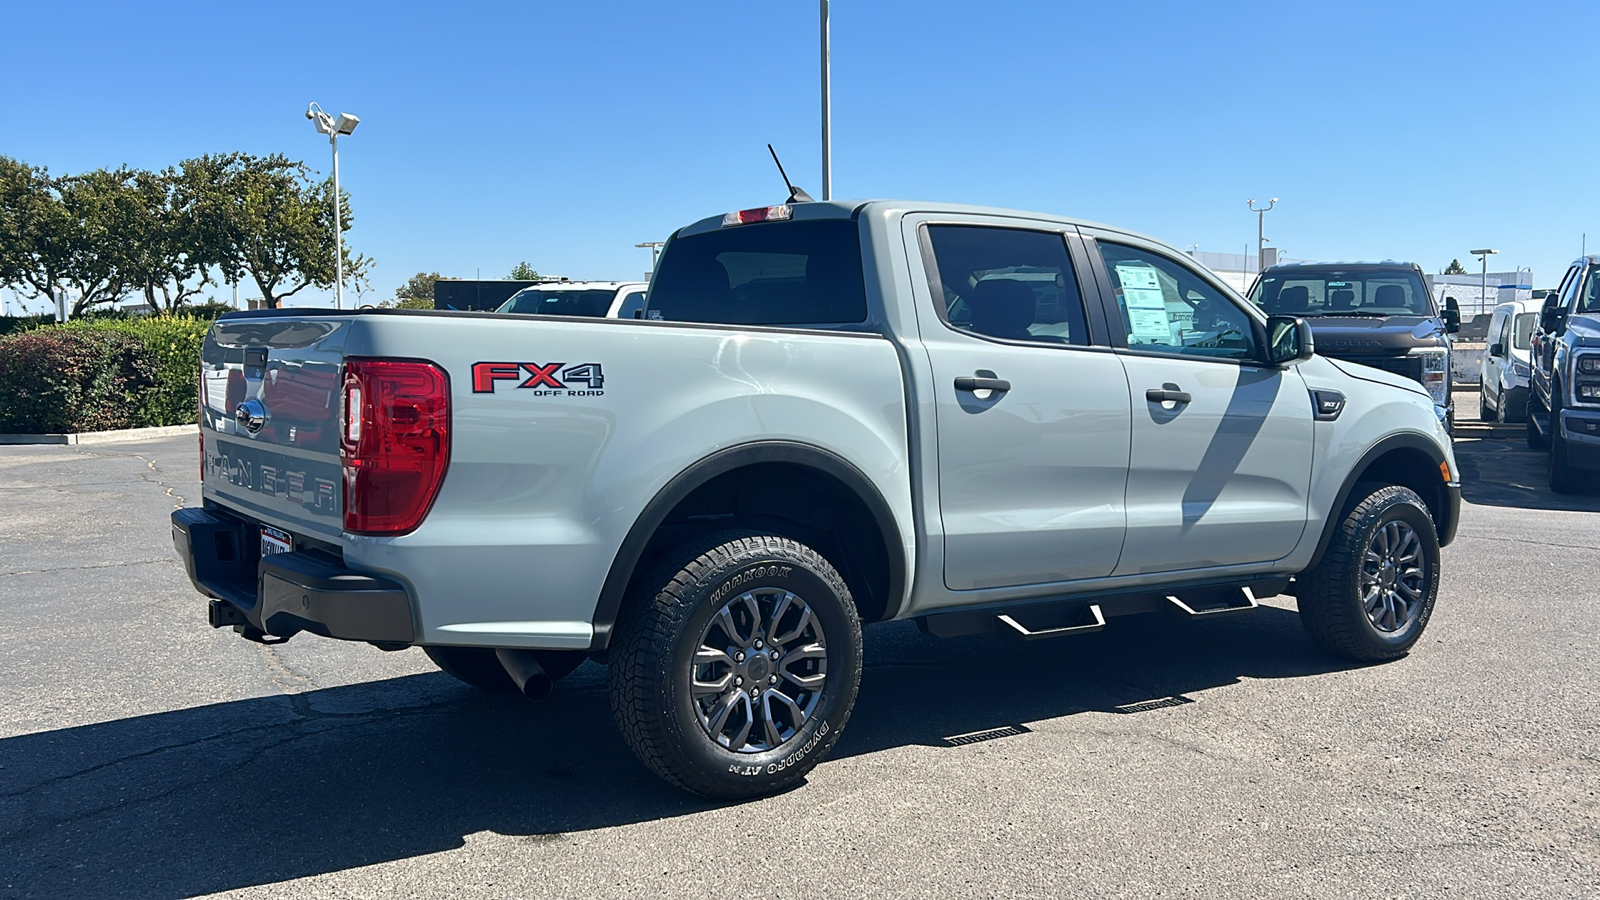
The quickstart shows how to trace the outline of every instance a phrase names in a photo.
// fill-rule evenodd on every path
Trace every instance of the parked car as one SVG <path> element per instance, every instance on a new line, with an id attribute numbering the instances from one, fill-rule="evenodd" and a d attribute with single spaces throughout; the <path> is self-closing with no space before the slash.
<path id="1" fill-rule="evenodd" d="M 633 318 L 641 310 L 648 284 L 640 282 L 592 282 L 560 281 L 532 285 L 517 292 L 495 311 L 503 313 L 618 318 Z"/>
<path id="2" fill-rule="evenodd" d="M 1551 490 L 1564 493 L 1578 491 L 1591 484 L 1600 466 L 1600 256 L 1586 256 L 1572 263 L 1555 294 L 1545 299 L 1532 343 L 1529 405 L 1527 419 L 1527 442 L 1532 449 L 1548 449 L 1548 479 Z"/>
<path id="3" fill-rule="evenodd" d="M 1450 387 L 1450 335 L 1460 330 L 1460 312 L 1451 299 L 1443 310 L 1438 308 L 1418 265 L 1390 260 L 1377 262 L 1323 263 L 1289 263 L 1269 267 L 1257 278 L 1249 293 L 1250 300 L 1269 314 L 1306 317 L 1310 323 L 1318 353 L 1395 373 L 1422 384 L 1431 396 L 1441 420 L 1450 428 L 1455 416 Z"/>
<path id="4" fill-rule="evenodd" d="M 223 411 L 202 397 L 203 505 L 173 514 L 174 543 L 216 626 L 262 642 L 310 633 L 397 649 L 420 645 L 443 670 L 471 685 L 539 696 L 586 658 L 609 664 L 611 706 L 623 736 L 644 764 L 674 784 L 711 797 L 750 797 L 792 786 L 829 751 L 852 714 L 862 667 L 861 623 L 913 618 L 933 636 L 997 632 L 1023 641 L 1095 631 L 1117 616 L 1159 611 L 1194 618 L 1253 609 L 1260 598 L 1290 592 L 1314 641 L 1352 660 L 1392 660 L 1417 644 L 1435 605 L 1443 547 L 1456 532 L 1460 494 L 1452 448 L 1430 396 L 1415 380 L 1315 354 L 1304 319 L 1266 316 L 1181 252 L 1130 232 L 1051 216 L 987 208 L 884 202 L 803 202 L 732 212 L 679 229 L 666 245 L 641 318 L 616 321 L 426 310 L 274 311 L 223 316 L 204 340 L 203 367 L 239 373 L 238 406 Z M 263 386 L 291 384 L 296 402 L 282 414 Z"/>
<path id="5" fill-rule="evenodd" d="M 1531 339 L 1539 314 L 1540 300 L 1519 300 L 1499 304 L 1493 311 L 1486 338 L 1480 373 L 1480 418 L 1485 421 L 1522 422 L 1526 416 L 1529 388 Z"/>

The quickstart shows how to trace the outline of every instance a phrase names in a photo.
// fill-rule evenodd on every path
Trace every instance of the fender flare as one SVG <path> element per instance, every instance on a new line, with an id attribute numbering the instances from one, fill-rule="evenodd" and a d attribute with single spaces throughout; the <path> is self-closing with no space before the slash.
<path id="1" fill-rule="evenodd" d="M 1447 459 L 1435 442 L 1424 435 L 1412 432 L 1402 432 L 1385 437 L 1369 448 L 1346 475 L 1325 522 L 1315 551 L 1306 569 L 1315 568 L 1321 561 L 1337 529 L 1342 522 L 1342 515 L 1352 491 L 1371 464 L 1384 455 L 1395 450 L 1407 449 L 1423 452 L 1436 466 L 1446 463 Z M 1435 499 L 1440 507 L 1437 525 L 1440 546 L 1445 546 L 1453 539 L 1459 519 L 1459 484 L 1440 481 L 1439 487 L 1440 493 Z"/>
<path id="2" fill-rule="evenodd" d="M 853 464 L 838 455 L 812 445 L 789 441 L 760 441 L 730 447 L 700 459 L 667 482 L 646 505 L 623 540 L 603 583 L 592 620 L 593 634 L 589 651 L 597 652 L 608 648 L 626 589 L 649 542 L 671 511 L 697 488 L 728 472 L 759 463 L 790 463 L 811 468 L 835 478 L 853 492 L 868 510 L 888 548 L 889 582 L 885 620 L 894 618 L 898 613 L 906 583 L 907 567 L 900 530 L 886 500 L 873 482 Z"/>

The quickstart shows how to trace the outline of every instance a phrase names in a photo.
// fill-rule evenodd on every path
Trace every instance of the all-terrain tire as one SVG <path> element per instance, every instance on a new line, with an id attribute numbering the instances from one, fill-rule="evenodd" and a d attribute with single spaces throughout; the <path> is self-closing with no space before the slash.
<path id="1" fill-rule="evenodd" d="M 1379 661 L 1401 657 L 1418 641 L 1432 615 L 1439 581 L 1439 547 L 1435 523 L 1424 501 L 1409 488 L 1391 485 L 1358 485 L 1354 504 L 1344 514 L 1320 563 L 1298 579 L 1303 585 L 1297 601 L 1302 623 L 1313 639 L 1330 652 L 1357 661 Z M 1397 521 L 1417 537 L 1423 574 L 1416 579 L 1420 587 L 1415 612 L 1403 626 L 1387 633 L 1376 625 L 1366 609 L 1363 568 L 1380 530 Z"/>
<path id="2" fill-rule="evenodd" d="M 1498 415 L 1497 411 L 1489 407 L 1486 400 L 1486 396 L 1480 388 L 1479 405 L 1479 417 L 1481 421 L 1491 423 L 1497 421 Z"/>
<path id="3" fill-rule="evenodd" d="M 1552 492 L 1563 494 L 1577 493 L 1587 488 L 1588 480 L 1586 475 L 1571 466 L 1568 457 L 1568 444 L 1560 432 L 1559 411 L 1553 411 L 1550 416 L 1551 426 L 1549 438 L 1548 469 L 1548 485 Z"/>
<path id="4" fill-rule="evenodd" d="M 836 569 L 815 550 L 792 539 L 737 529 L 706 535 L 677 549 L 638 582 L 641 589 L 625 600 L 611 646 L 610 682 L 612 710 L 622 736 L 645 765 L 668 782 L 692 792 L 718 799 L 740 799 L 775 793 L 800 781 L 833 747 L 851 714 L 859 687 L 862 653 L 861 625 L 849 589 Z M 722 611 L 745 610 L 747 596 L 763 609 L 773 610 L 785 593 L 801 600 L 814 618 L 811 670 L 826 671 L 815 696 L 802 693 L 811 710 L 801 723 L 797 714 L 785 721 L 792 733 L 758 748 L 741 736 L 730 737 L 701 704 L 744 700 L 726 693 L 707 699 L 706 682 L 722 663 L 704 664 L 711 633 L 723 644 Z M 786 662 L 757 676 L 747 667 L 756 661 L 753 649 L 748 663 L 740 656 L 740 669 L 726 671 L 730 685 L 737 670 L 756 682 L 794 691 L 784 675 Z M 781 648 L 754 643 L 756 634 L 766 634 L 773 643 L 785 637 L 776 619 L 765 632 L 758 615 L 747 642 L 785 660 L 800 645 L 786 642 Z M 765 707 L 752 700 L 742 714 L 754 719 Z M 760 703 L 773 704 L 763 688 Z"/>
<path id="5" fill-rule="evenodd" d="M 425 646 L 423 651 L 442 671 L 462 682 L 492 692 L 513 693 L 517 691 L 515 683 L 507 673 L 492 648 Z M 537 661 L 553 681 L 568 675 L 584 661 L 586 654 L 581 651 L 542 650 L 535 652 Z"/>

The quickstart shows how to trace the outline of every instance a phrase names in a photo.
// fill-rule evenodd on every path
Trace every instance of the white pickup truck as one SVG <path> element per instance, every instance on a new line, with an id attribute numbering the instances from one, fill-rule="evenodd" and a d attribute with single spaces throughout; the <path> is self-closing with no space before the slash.
<path id="1" fill-rule="evenodd" d="M 1399 657 L 1420 638 L 1436 599 L 1441 548 L 1456 530 L 1460 493 L 1450 443 L 1423 387 L 1391 373 L 1316 356 L 1303 320 L 1265 316 L 1180 252 L 1129 232 L 1052 216 L 938 203 L 797 202 L 718 215 L 677 231 L 665 249 L 641 318 L 607 319 L 398 310 L 233 313 L 219 320 L 204 343 L 201 409 L 204 506 L 173 513 L 174 541 L 196 587 L 210 598 L 210 623 L 268 643 L 306 632 L 398 649 L 420 645 L 443 670 L 474 685 L 540 696 L 585 658 L 609 665 L 614 717 L 639 758 L 671 783 L 714 797 L 774 792 L 802 778 L 839 738 L 855 700 L 862 664 L 861 623 L 912 618 L 934 636 L 996 631 L 1022 640 L 1095 631 L 1117 616 L 1157 611 L 1196 617 L 1249 609 L 1262 597 L 1293 593 L 1310 634 L 1326 649 L 1361 661 Z"/>

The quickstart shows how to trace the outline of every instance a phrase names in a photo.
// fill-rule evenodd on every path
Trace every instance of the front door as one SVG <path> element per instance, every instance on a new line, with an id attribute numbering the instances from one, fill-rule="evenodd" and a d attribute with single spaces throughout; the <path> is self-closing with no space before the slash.
<path id="1" fill-rule="evenodd" d="M 1116 575 L 1182 571 L 1271 562 L 1288 555 L 1304 537 L 1313 450 L 1312 409 L 1308 390 L 1294 366 L 1282 369 L 1261 364 L 1263 331 L 1240 300 L 1193 267 L 1135 239 L 1105 234 L 1094 241 L 1104 265 L 1099 270 L 1114 298 L 1106 310 L 1121 332 L 1117 337 L 1128 376 L 1132 414 L 1132 442 L 1126 494 L 1128 534 Z"/>
<path id="2" fill-rule="evenodd" d="M 1052 583 L 1110 575 L 1118 563 L 1124 535 L 1123 491 L 1129 453 L 1129 400 L 1122 363 L 1110 347 L 1095 345 L 1086 316 L 1084 293 L 1068 247 L 1075 234 L 1045 225 L 1001 226 L 1010 221 L 973 217 L 969 220 L 908 221 L 907 244 L 916 248 L 929 291 L 918 308 L 919 329 L 934 375 L 939 504 L 944 540 L 944 582 L 953 591 Z"/>

